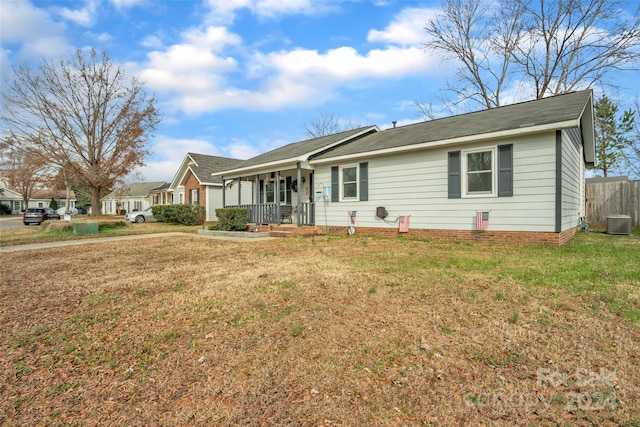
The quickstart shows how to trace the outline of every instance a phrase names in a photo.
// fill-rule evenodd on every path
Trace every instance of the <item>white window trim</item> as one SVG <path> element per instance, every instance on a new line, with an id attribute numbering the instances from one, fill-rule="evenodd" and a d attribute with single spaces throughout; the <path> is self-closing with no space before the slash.
<path id="1" fill-rule="evenodd" d="M 488 198 L 497 197 L 497 146 L 491 146 L 489 147 L 485 147 L 466 150 L 461 151 L 461 164 L 462 198 Z M 467 177 L 468 173 L 467 168 L 467 163 L 468 154 L 483 152 L 491 151 L 491 157 L 492 189 L 492 193 L 468 193 L 468 181 Z"/>
<path id="2" fill-rule="evenodd" d="M 359 195 L 360 169 L 358 164 L 350 164 L 346 165 L 340 166 L 339 171 L 339 181 L 340 201 L 354 201 L 360 200 Z M 343 192 L 344 188 L 343 183 L 343 169 L 347 169 L 349 168 L 355 168 L 356 172 L 356 178 L 355 182 L 356 186 L 356 195 L 353 197 L 344 197 Z"/>

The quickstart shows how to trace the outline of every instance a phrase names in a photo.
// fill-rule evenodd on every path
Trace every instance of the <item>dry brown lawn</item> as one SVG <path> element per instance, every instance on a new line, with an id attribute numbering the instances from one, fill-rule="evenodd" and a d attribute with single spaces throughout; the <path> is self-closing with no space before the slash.
<path id="1" fill-rule="evenodd" d="M 627 260 L 583 288 L 566 284 L 583 277 L 574 263 L 608 242 L 606 237 L 581 237 L 565 248 L 549 248 L 331 236 L 236 243 L 193 236 L 154 239 L 2 254 L 0 289 L 0 425 L 32 426 L 159 425 L 353 426 L 450 425 L 640 425 L 640 328 L 635 316 L 639 311 L 640 267 Z M 640 254 L 640 238 L 630 239 L 618 250 Z M 598 286 L 607 283 L 617 291 L 609 295 Z"/>

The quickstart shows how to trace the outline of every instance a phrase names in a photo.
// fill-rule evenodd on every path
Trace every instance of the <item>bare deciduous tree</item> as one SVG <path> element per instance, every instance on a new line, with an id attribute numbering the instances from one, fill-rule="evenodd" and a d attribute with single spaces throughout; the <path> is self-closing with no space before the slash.
<path id="1" fill-rule="evenodd" d="M 634 126 L 631 135 L 631 144 L 628 150 L 625 152 L 626 164 L 629 176 L 634 179 L 640 179 L 640 119 L 634 121 Z M 640 101 L 637 97 L 634 104 L 636 114 L 640 115 Z"/>
<path id="2" fill-rule="evenodd" d="M 39 153 L 21 148 L 11 140 L 10 144 L 8 139 L 2 143 L 2 152 L 0 156 L 0 174 L 9 188 L 18 193 L 22 196 L 23 204 L 24 208 L 28 207 L 28 203 L 32 196 L 34 191 L 40 189 L 48 179 L 48 166 L 46 160 Z"/>
<path id="3" fill-rule="evenodd" d="M 52 179 L 50 183 L 52 185 L 57 189 L 65 189 L 65 208 L 68 212 L 70 208 L 71 193 L 73 186 L 77 179 L 76 175 L 71 167 L 66 165 L 57 170 Z"/>
<path id="4" fill-rule="evenodd" d="M 426 24 L 425 30 L 430 38 L 424 46 L 462 64 L 456 74 L 457 80 L 448 82 L 447 90 L 454 94 L 456 103 L 472 100 L 487 108 L 493 108 L 501 105 L 506 90 L 514 90 L 514 84 L 522 85 L 521 89 L 537 99 L 599 84 L 605 85 L 609 71 L 628 69 L 640 59 L 640 21 L 637 11 L 634 17 L 627 17 L 621 6 L 622 2 L 613 0 L 502 0 L 497 3 L 487 0 L 445 0 L 440 16 Z"/>
<path id="5" fill-rule="evenodd" d="M 101 215 L 100 197 L 136 167 L 141 165 L 148 152 L 146 145 L 150 133 L 154 131 L 160 120 L 154 99 L 147 96 L 143 84 L 134 77 L 127 81 L 123 68 L 115 64 L 106 53 L 99 55 L 93 49 L 86 56 L 79 49 L 74 56 L 68 60 L 57 63 L 46 61 L 35 71 L 26 66 L 14 69 L 13 79 L 3 92 L 5 108 L 2 113 L 2 120 L 8 134 L 30 142 L 30 147 L 46 156 L 50 162 L 61 167 L 69 168 L 90 188 L 92 215 Z"/>
<path id="6" fill-rule="evenodd" d="M 318 118 L 312 120 L 308 123 L 305 123 L 305 130 L 308 136 L 312 138 L 315 138 L 361 127 L 362 125 L 357 122 L 349 121 L 345 122 L 332 112 L 320 112 Z"/>

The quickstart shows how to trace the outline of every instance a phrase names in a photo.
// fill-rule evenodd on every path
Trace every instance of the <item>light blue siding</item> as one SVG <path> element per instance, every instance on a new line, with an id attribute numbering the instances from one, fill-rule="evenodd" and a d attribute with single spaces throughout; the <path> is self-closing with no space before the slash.
<path id="1" fill-rule="evenodd" d="M 584 173 L 582 167 L 581 141 L 578 129 L 570 129 L 562 131 L 561 146 L 562 144 L 562 188 L 561 223 L 561 231 L 574 227 L 578 224 L 578 219 L 583 211 L 585 202 L 583 190 L 584 182 Z"/>
<path id="2" fill-rule="evenodd" d="M 463 146 L 434 148 L 428 150 L 366 158 L 369 163 L 369 200 L 365 202 L 335 202 L 316 200 L 316 225 L 347 226 L 348 221 L 347 211 L 357 210 L 356 226 L 398 228 L 396 220 L 399 215 L 411 215 L 410 228 L 430 229 L 475 230 L 475 211 L 490 211 L 489 229 L 499 231 L 520 231 L 553 232 L 555 228 L 555 131 L 515 138 L 508 138 Z M 457 199 L 448 199 L 447 163 L 449 151 L 490 148 L 513 142 L 513 197 L 464 197 Z M 330 168 L 339 164 L 315 164 L 315 180 L 317 188 L 330 185 Z M 384 221 L 375 216 L 377 206 L 384 206 L 390 215 Z"/>

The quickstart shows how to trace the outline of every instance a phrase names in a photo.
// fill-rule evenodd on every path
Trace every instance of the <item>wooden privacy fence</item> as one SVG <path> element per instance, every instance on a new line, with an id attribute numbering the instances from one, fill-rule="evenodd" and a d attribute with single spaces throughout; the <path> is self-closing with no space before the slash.
<path id="1" fill-rule="evenodd" d="M 640 226 L 640 181 L 632 181 L 616 179 L 588 179 L 586 182 L 586 215 L 590 224 L 606 224 L 606 219 L 608 215 L 621 214 L 631 216 L 632 226 L 636 227 Z"/>

